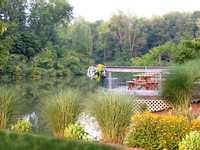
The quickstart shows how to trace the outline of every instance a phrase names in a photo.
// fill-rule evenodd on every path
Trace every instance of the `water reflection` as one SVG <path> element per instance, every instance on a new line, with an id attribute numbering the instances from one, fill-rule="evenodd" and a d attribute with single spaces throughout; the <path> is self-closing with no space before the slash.
<path id="1" fill-rule="evenodd" d="M 23 105 L 21 108 L 21 112 L 19 112 L 19 117 L 23 118 L 24 117 L 29 119 L 33 126 L 33 132 L 37 134 L 50 135 L 53 133 L 47 133 L 45 130 L 44 126 L 40 126 L 41 121 L 39 115 L 40 117 L 40 107 L 40 103 L 41 99 L 53 93 L 52 92 L 52 91 L 61 89 L 65 89 L 67 87 L 75 88 L 80 90 L 83 94 L 83 99 L 87 97 L 87 93 L 90 92 L 94 92 L 98 87 L 99 83 L 94 80 L 89 79 L 87 76 L 77 76 L 73 77 L 67 77 L 47 78 L 39 80 L 37 79 L 31 79 L 23 80 L 25 79 L 17 80 L 0 80 L 0 84 L 2 85 L 6 85 L 9 87 L 16 89 L 20 97 L 20 100 L 23 101 Z M 13 124 L 16 124 L 17 120 L 16 118 L 16 122 L 13 122 Z"/>

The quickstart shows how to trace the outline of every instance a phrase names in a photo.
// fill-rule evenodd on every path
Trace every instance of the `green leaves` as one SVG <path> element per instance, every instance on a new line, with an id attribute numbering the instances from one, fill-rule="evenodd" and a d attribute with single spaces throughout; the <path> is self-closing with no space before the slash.
<path id="1" fill-rule="evenodd" d="M 66 2 L 64 1 L 60 2 L 62 1 L 52 0 L 51 4 L 43 0 L 41 0 L 36 3 L 32 3 L 30 11 L 32 13 L 30 13 L 28 21 L 30 26 L 30 31 L 33 31 L 37 36 L 41 38 L 41 41 L 43 46 L 46 45 L 47 41 L 56 42 L 56 44 L 59 43 L 57 36 L 57 32 L 55 30 L 55 25 L 59 24 L 64 19 L 68 21 L 70 21 L 72 17 L 72 6 Z"/>
<path id="2" fill-rule="evenodd" d="M 11 127 L 12 130 L 18 132 L 28 133 L 32 133 L 32 127 L 31 129 L 32 124 L 28 121 L 26 121 L 26 118 L 22 118 L 24 119 L 22 120 L 21 121 L 19 117 L 18 120 L 17 124 Z"/>
<path id="3" fill-rule="evenodd" d="M 84 131 L 83 127 L 82 127 L 77 123 L 73 124 L 69 124 L 69 126 L 65 128 L 64 135 L 66 138 L 75 140 L 76 139 L 82 139 L 84 135 Z"/>
<path id="4" fill-rule="evenodd" d="M 200 132 L 198 131 L 191 131 L 190 133 L 186 135 L 186 137 L 182 139 L 182 140 L 179 144 L 179 150 L 200 150 Z"/>

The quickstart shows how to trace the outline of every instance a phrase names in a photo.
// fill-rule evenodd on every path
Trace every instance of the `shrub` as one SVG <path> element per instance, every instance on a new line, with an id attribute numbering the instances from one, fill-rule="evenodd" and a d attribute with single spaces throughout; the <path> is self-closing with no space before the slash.
<path id="1" fill-rule="evenodd" d="M 178 145 L 181 140 L 181 138 L 185 137 L 185 135 L 191 131 L 196 130 L 200 130 L 200 125 L 197 119 L 190 122 L 187 118 L 187 117 L 179 115 L 180 116 L 168 115 L 170 114 L 165 115 L 161 115 L 150 113 L 146 111 L 143 113 L 137 114 L 131 117 L 131 126 L 126 128 L 129 132 L 129 136 L 128 134 L 125 145 L 129 147 L 137 147 L 149 149 L 178 149 Z"/>
<path id="2" fill-rule="evenodd" d="M 75 139 L 73 140 L 78 139 L 83 139 L 83 140 L 88 142 L 92 142 L 93 141 L 89 138 L 84 136 L 84 132 L 85 132 L 83 128 L 84 127 L 82 127 L 77 123 L 73 124 L 69 124 L 69 126 L 65 128 L 64 135 L 66 138 L 71 139 Z"/>
<path id="3" fill-rule="evenodd" d="M 18 132 L 28 133 L 32 133 L 32 127 L 31 129 L 32 124 L 28 121 L 26 121 L 26 118 L 23 118 L 23 120 L 20 120 L 20 118 L 18 118 L 18 121 L 16 125 L 11 127 L 12 130 Z"/>
<path id="4" fill-rule="evenodd" d="M 69 124 L 69 126 L 65 128 L 64 135 L 66 138 L 71 139 L 82 139 L 82 138 L 84 135 L 84 129 L 77 123 L 75 124 Z"/>
<path id="5" fill-rule="evenodd" d="M 90 95 L 90 98 L 87 104 L 87 108 L 89 109 L 90 115 L 94 117 L 97 121 L 100 128 L 103 140 L 118 143 L 122 143 L 125 137 L 125 135 L 126 127 L 129 126 L 129 120 L 131 116 L 132 114 L 133 116 L 134 97 L 130 95 L 126 95 L 114 93 L 111 93 L 101 92 L 100 91 Z"/>
<path id="6" fill-rule="evenodd" d="M 188 136 L 187 134 L 186 137 L 182 139 L 182 140 L 179 144 L 179 150 L 200 150 L 200 132 L 198 131 L 191 131 Z"/>
<path id="7" fill-rule="evenodd" d="M 0 86 L 0 129 L 5 129 L 10 123 L 11 125 L 12 120 L 14 120 L 19 110 L 19 103 L 18 98 L 15 92 L 12 88 L 9 88 L 5 86 Z"/>
<path id="8" fill-rule="evenodd" d="M 42 113 L 41 111 L 42 116 L 41 116 L 46 123 L 50 128 L 54 132 L 55 136 L 62 137 L 64 134 L 65 127 L 67 127 L 70 123 L 74 124 L 78 116 L 81 112 L 81 94 L 79 91 L 69 88 L 68 88 L 64 90 L 60 90 L 56 92 L 52 95 L 50 95 L 46 97 L 42 100 Z"/>

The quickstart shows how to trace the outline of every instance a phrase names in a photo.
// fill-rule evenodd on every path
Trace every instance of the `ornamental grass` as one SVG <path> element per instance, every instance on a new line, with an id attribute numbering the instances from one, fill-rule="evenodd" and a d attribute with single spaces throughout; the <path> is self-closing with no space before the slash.
<path id="1" fill-rule="evenodd" d="M 14 89 L 4 86 L 0 86 L 0 129 L 4 129 L 10 125 L 14 120 L 15 119 L 17 118 L 17 114 L 19 113 L 20 108 L 20 104 L 18 100 L 19 98 L 16 93 Z"/>
<path id="2" fill-rule="evenodd" d="M 44 122 L 47 126 L 46 127 L 52 131 L 56 137 L 63 137 L 65 128 L 71 123 L 72 124 L 74 124 L 78 116 L 82 111 L 81 104 L 81 98 L 82 100 L 81 93 L 75 89 L 67 88 L 63 90 L 60 90 L 51 95 L 51 94 L 43 99 L 42 101 L 41 114 L 41 121 L 44 120 Z"/>
<path id="3" fill-rule="evenodd" d="M 103 141 L 108 142 L 121 143 L 124 141 L 125 135 L 126 127 L 129 126 L 129 120 L 132 115 L 133 115 L 134 97 L 130 95 L 126 95 L 117 93 L 102 92 L 100 91 L 90 95 L 90 98 L 86 104 L 87 104 L 87 110 L 89 111 L 90 115 L 94 117 L 97 121 L 100 128 L 101 133 Z"/>
<path id="4" fill-rule="evenodd" d="M 199 79 L 200 69 L 200 61 L 198 58 L 197 60 L 193 60 L 189 61 L 182 65 L 179 65 L 175 66 L 175 69 L 171 69 L 169 70 L 169 74 L 166 74 L 166 77 L 164 81 L 163 80 L 163 85 L 161 90 L 163 99 L 167 100 L 168 101 L 172 104 L 175 109 L 179 109 L 181 105 L 182 106 L 186 108 L 189 108 L 190 101 L 192 97 L 194 91 L 197 86 L 199 86 L 194 83 Z"/>
<path id="5" fill-rule="evenodd" d="M 127 127 L 128 136 L 127 136 L 125 145 L 129 147 L 133 147 L 151 149 L 155 149 L 157 150 L 162 149 L 173 150 L 178 149 L 178 146 L 182 139 L 187 134 L 191 131 L 197 130 L 198 132 L 200 129 L 200 124 L 197 120 L 193 120 L 191 121 L 187 119 L 187 117 L 179 115 L 180 116 L 168 115 L 170 114 L 165 115 L 161 115 L 155 114 L 145 111 L 144 113 L 140 113 L 133 116 L 131 118 L 130 123 L 131 121 L 131 126 Z"/>

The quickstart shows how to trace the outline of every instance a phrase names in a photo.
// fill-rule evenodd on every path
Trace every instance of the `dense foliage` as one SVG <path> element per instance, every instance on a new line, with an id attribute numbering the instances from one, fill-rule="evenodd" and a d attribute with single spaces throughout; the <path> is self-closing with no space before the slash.
<path id="1" fill-rule="evenodd" d="M 50 0 L 52 1 L 40 0 L 30 3 L 25 0 L 12 0 L 8 2 L 3 0 L 0 6 L 0 57 L 0 74 L 7 77 L 26 78 L 39 78 L 47 76 L 67 76 L 81 74 L 86 74 L 87 68 L 95 63 L 102 63 L 106 65 L 120 66 L 141 65 L 153 65 L 158 64 L 163 65 L 164 63 L 159 61 L 174 62 L 178 62 L 182 63 L 186 60 L 195 58 L 199 56 L 198 52 L 200 45 L 193 39 L 197 38 L 200 32 L 200 11 L 195 11 L 192 13 L 171 12 L 162 16 L 154 16 L 150 19 L 137 17 L 131 13 L 127 14 L 121 11 L 113 15 L 108 21 L 98 20 L 92 23 L 87 21 L 81 17 L 75 17 L 73 14 L 73 7 L 65 0 Z M 141 55 L 143 59 L 141 61 Z"/>
<path id="2" fill-rule="evenodd" d="M 27 120 L 25 119 L 27 118 L 23 118 L 23 120 L 19 120 L 21 119 L 19 117 L 18 120 L 17 124 L 12 126 L 11 128 L 13 131 L 25 133 L 32 133 L 32 127 L 31 129 L 32 124 Z"/>
<path id="3" fill-rule="evenodd" d="M 179 150 L 200 150 L 200 132 L 198 131 L 191 131 L 190 133 L 186 135 L 186 137 L 182 139 L 182 140 L 179 144 Z"/>
<path id="4" fill-rule="evenodd" d="M 84 131 L 83 127 L 82 127 L 77 123 L 73 124 L 69 124 L 68 127 L 65 128 L 64 132 L 64 136 L 69 139 L 75 139 L 73 140 L 78 139 L 82 139 L 82 138 L 84 135 Z"/>
<path id="5" fill-rule="evenodd" d="M 127 127 L 127 132 L 130 132 L 127 137 L 125 145 L 129 147 L 137 147 L 149 149 L 169 149 L 173 150 L 174 149 L 178 149 L 178 146 L 182 139 L 186 134 L 190 133 L 190 131 L 198 130 L 199 132 L 200 128 L 200 124 L 197 120 L 193 120 L 191 121 L 187 119 L 187 117 L 179 115 L 180 116 L 168 115 L 160 115 L 152 113 L 149 113 L 147 110 L 146 112 L 138 114 L 135 115 L 131 117 L 131 126 Z"/>
<path id="6" fill-rule="evenodd" d="M 69 126 L 65 128 L 64 132 L 64 136 L 69 139 L 78 140 L 83 140 L 88 142 L 92 142 L 92 140 L 86 136 L 84 136 L 85 131 L 83 127 L 77 122 L 74 124 L 69 124 Z"/>

